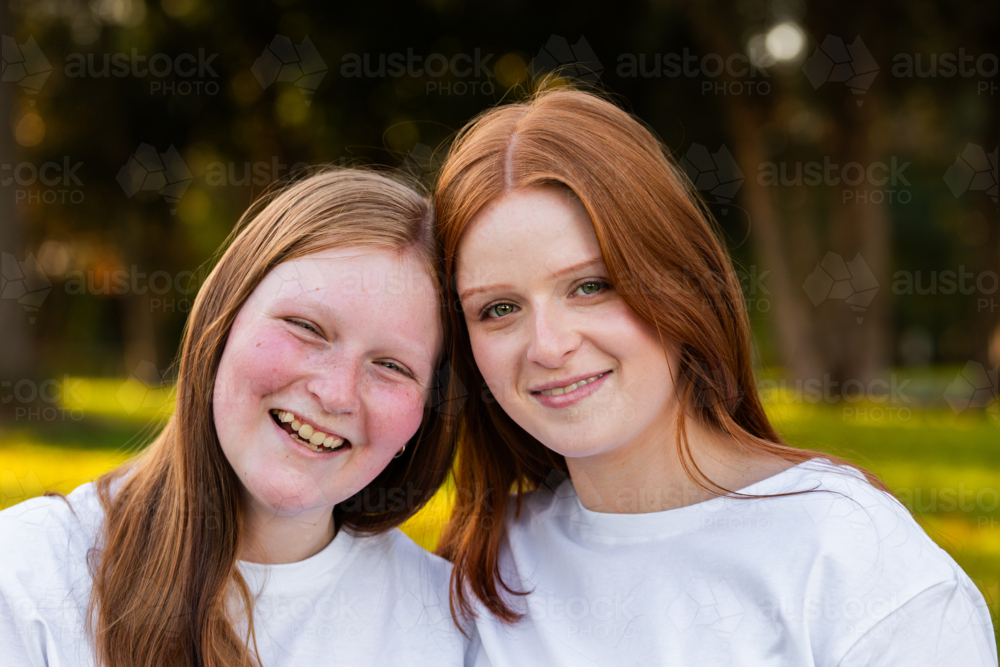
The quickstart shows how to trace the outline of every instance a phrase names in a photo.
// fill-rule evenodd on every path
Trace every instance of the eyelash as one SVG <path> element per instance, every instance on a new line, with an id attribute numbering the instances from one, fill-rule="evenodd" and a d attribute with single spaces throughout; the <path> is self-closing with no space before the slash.
<path id="1" fill-rule="evenodd" d="M 387 368 L 391 365 L 394 369 L 390 368 L 390 370 L 394 370 L 411 379 L 415 379 L 412 373 L 410 373 L 407 369 L 397 362 L 375 362 Z M 321 335 L 316 328 L 306 321 L 294 319 L 288 319 L 287 321 L 306 330 L 316 334 Z"/>
<path id="2" fill-rule="evenodd" d="M 608 282 L 600 280 L 587 280 L 579 284 L 573 291 L 574 295 L 581 287 L 588 285 L 598 285 L 602 289 L 588 294 L 582 294 L 578 296 L 593 296 L 601 291 L 608 289 L 612 287 Z M 518 308 L 512 304 L 504 302 L 498 302 L 486 306 L 480 314 L 479 321 L 484 321 L 487 319 L 499 319 L 506 316 L 500 316 L 492 317 L 488 314 L 497 307 L 506 305 L 514 308 Z"/>
<path id="3" fill-rule="evenodd" d="M 397 362 L 375 362 L 387 368 L 391 365 L 394 369 L 390 368 L 390 370 L 394 370 L 411 379 L 415 379 L 412 373 L 410 373 L 407 369 Z M 315 327 L 306 321 L 294 319 L 289 319 L 288 321 L 293 324 L 318 335 L 321 335 Z"/>
<path id="4" fill-rule="evenodd" d="M 288 319 L 287 321 L 299 327 L 318 335 L 320 335 L 320 333 L 314 326 L 307 322 L 302 320 L 292 319 Z"/>
<path id="5" fill-rule="evenodd" d="M 394 366 L 397 371 L 410 379 L 414 379 L 414 376 L 402 366 L 395 362 L 376 362 L 388 369 L 389 365 Z"/>

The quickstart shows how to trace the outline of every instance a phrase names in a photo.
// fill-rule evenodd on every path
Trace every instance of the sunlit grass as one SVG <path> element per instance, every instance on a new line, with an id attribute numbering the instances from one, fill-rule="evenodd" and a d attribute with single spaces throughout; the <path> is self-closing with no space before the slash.
<path id="1" fill-rule="evenodd" d="M 766 408 L 774 426 L 790 444 L 831 453 L 861 464 L 878 475 L 915 514 L 932 538 L 956 560 L 984 592 L 996 624 L 1000 615 L 1000 423 L 991 411 L 967 411 L 959 415 L 945 406 L 931 408 L 866 401 L 834 404 L 796 401 L 789 392 L 770 391 L 764 396 Z M 174 406 L 171 386 L 151 386 L 136 379 L 122 380 L 74 378 L 63 403 L 68 415 L 60 424 L 19 421 L 0 425 L 0 510 L 49 490 L 66 492 L 125 461 L 144 446 Z M 449 515 L 454 496 L 453 488 L 447 484 L 425 508 L 401 527 L 427 550 L 433 550 Z"/>

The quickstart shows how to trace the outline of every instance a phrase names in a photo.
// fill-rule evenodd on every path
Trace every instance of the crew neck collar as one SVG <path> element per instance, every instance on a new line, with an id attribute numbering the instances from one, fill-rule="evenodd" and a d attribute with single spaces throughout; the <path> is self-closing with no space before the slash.
<path id="1" fill-rule="evenodd" d="M 749 499 L 736 496 L 721 496 L 690 505 L 662 511 L 634 514 L 595 512 L 584 507 L 576 492 L 571 479 L 567 478 L 556 486 L 550 486 L 552 497 L 543 511 L 564 517 L 569 531 L 586 541 L 613 542 L 641 542 L 666 538 L 704 526 L 706 521 L 729 512 L 752 511 L 754 503 L 767 499 Z M 815 458 L 791 467 L 772 476 L 737 490 L 737 494 L 754 495 L 770 495 L 798 490 L 804 476 L 833 466 L 827 459 Z M 539 510 L 538 504 L 529 500 L 528 511 Z"/>
<path id="2" fill-rule="evenodd" d="M 351 533 L 346 527 L 341 527 L 331 542 L 320 551 L 305 559 L 291 563 L 265 564 L 239 560 L 237 565 L 249 582 L 255 582 L 258 587 L 264 585 L 266 580 L 268 586 L 275 586 L 283 590 L 294 589 L 302 584 L 314 589 L 316 578 L 334 569 L 343 562 L 354 549 L 359 538 Z"/>

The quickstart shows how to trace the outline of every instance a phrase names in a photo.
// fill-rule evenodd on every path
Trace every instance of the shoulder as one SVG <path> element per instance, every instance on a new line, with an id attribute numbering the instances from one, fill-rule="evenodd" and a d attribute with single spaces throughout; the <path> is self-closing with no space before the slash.
<path id="1" fill-rule="evenodd" d="M 799 486 L 819 489 L 817 493 L 802 494 L 802 508 L 808 517 L 802 547 L 812 566 L 807 585 L 807 596 L 811 593 L 816 606 L 848 622 L 849 636 L 858 638 L 841 665 L 868 664 L 876 655 L 887 664 L 996 664 L 992 622 L 982 594 L 953 558 L 931 539 L 906 508 L 893 496 L 872 486 L 858 471 L 833 465 L 825 461 L 815 461 L 800 471 Z M 908 638 L 905 642 L 893 641 L 897 638 Z"/>
<path id="2" fill-rule="evenodd" d="M 84 650 L 78 641 L 92 587 L 87 559 L 103 519 L 103 513 L 92 484 L 86 484 L 66 497 L 34 497 L 0 513 L 0 635 L 11 633 L 16 634 L 29 654 L 45 654 L 47 650 L 55 661 L 65 651 Z M 75 638 L 72 644 L 61 643 L 63 637 Z"/>
<path id="3" fill-rule="evenodd" d="M 852 559 L 858 550 L 924 561 L 927 566 L 942 565 L 947 556 L 928 536 L 908 510 L 898 499 L 869 483 L 862 473 L 850 467 L 835 465 L 823 459 L 815 459 L 780 474 L 781 482 L 766 490 L 767 494 L 795 494 L 774 497 L 769 504 L 776 512 L 776 520 L 787 522 L 778 528 L 788 528 L 794 523 L 806 542 Z"/>
<path id="4" fill-rule="evenodd" d="M 4 563 L 0 576 L 20 567 L 29 572 L 35 571 L 43 564 L 57 565 L 61 562 L 66 565 L 71 565 L 93 547 L 98 532 L 103 522 L 103 512 L 93 483 L 86 483 L 65 497 L 47 496 L 32 498 L 0 512 L 0 542 Z"/>
<path id="5" fill-rule="evenodd" d="M 858 628 L 868 627 L 904 609 L 922 608 L 928 617 L 940 620 L 957 598 L 961 597 L 965 611 L 981 605 L 981 598 L 968 576 L 948 553 L 935 544 L 906 508 L 893 496 L 871 485 L 859 471 L 822 460 L 814 460 L 788 471 L 780 488 L 767 489 L 767 493 L 803 493 L 766 499 L 759 515 L 772 521 L 769 543 L 774 545 L 772 562 L 786 572 L 798 571 L 807 597 L 814 596 L 816 605 L 822 608 L 834 605 L 845 614 L 856 607 L 865 611 L 858 618 Z M 939 599 L 943 593 L 953 601 L 946 604 Z"/>

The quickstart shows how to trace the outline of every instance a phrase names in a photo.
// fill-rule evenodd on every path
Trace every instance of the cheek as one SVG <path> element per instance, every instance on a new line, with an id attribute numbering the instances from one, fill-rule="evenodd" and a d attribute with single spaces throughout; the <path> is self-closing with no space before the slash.
<path id="1" fill-rule="evenodd" d="M 288 334 L 270 327 L 259 327 L 251 330 L 234 331 L 226 345 L 216 379 L 214 392 L 216 419 L 228 422 L 234 419 L 244 419 L 259 408 L 259 399 L 285 386 L 291 381 L 294 371 L 304 360 Z"/>
<path id="2" fill-rule="evenodd" d="M 418 390 L 400 385 L 396 386 L 371 387 L 367 403 L 368 422 L 367 427 L 370 443 L 377 448 L 395 451 L 402 447 L 417 431 L 423 418 L 425 401 L 424 395 Z"/>
<path id="3" fill-rule="evenodd" d="M 518 345 L 512 336 L 499 336 L 470 332 L 470 344 L 477 367 L 485 382 L 496 395 L 500 392 L 506 393 L 503 388 L 512 384 L 515 380 L 514 376 L 521 363 L 519 357 Z"/>

